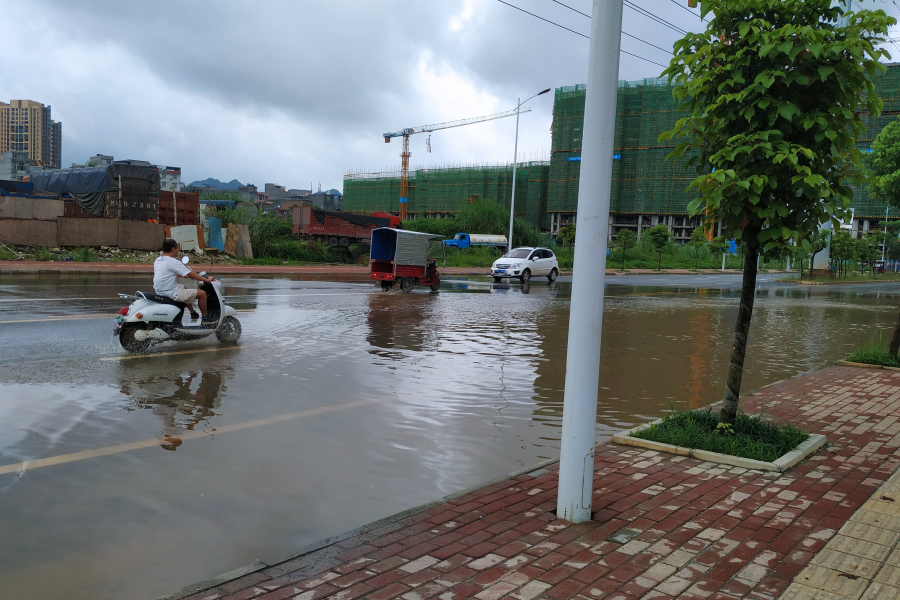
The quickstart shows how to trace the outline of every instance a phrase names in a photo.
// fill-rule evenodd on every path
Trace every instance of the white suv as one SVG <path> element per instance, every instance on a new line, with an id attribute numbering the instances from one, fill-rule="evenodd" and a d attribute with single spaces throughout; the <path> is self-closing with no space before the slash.
<path id="1" fill-rule="evenodd" d="M 554 282 L 559 274 L 559 270 L 557 258 L 551 250 L 544 248 L 519 247 L 513 250 L 494 262 L 491 268 L 491 274 L 495 282 L 499 282 L 504 278 L 517 278 L 524 282 L 535 276 L 546 276 L 550 282 Z"/>

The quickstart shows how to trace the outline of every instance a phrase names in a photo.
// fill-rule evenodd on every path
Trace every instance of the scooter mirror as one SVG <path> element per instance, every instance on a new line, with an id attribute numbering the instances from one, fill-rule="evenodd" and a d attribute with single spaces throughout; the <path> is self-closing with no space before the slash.
<path id="1" fill-rule="evenodd" d="M 183 256 L 183 257 L 181 260 L 182 263 L 186 265 L 190 262 L 189 256 Z"/>

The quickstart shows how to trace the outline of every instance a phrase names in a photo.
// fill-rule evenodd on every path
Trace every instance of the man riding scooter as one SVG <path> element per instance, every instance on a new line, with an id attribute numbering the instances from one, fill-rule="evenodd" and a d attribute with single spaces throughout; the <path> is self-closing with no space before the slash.
<path id="1" fill-rule="evenodd" d="M 196 317 L 192 307 L 194 299 L 197 299 L 200 312 L 203 318 L 202 323 L 207 325 L 207 295 L 205 291 L 198 289 L 188 289 L 176 282 L 178 277 L 191 279 L 202 282 L 212 283 L 212 279 L 208 277 L 202 277 L 194 272 L 177 258 L 180 250 L 179 244 L 173 239 L 167 239 L 163 242 L 161 255 L 154 261 L 154 276 L 153 285 L 156 294 L 170 298 L 175 301 L 187 304 L 190 308 L 192 319 Z"/>

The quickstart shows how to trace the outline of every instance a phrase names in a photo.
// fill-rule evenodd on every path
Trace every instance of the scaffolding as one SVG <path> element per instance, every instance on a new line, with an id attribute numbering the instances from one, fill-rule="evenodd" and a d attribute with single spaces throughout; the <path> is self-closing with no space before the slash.
<path id="1" fill-rule="evenodd" d="M 685 169 L 687 161 L 698 153 L 690 150 L 677 160 L 665 160 L 675 145 L 673 140 L 659 141 L 659 135 L 673 128 L 678 119 L 686 116 L 673 96 L 673 88 L 666 79 L 647 79 L 639 81 L 619 83 L 618 92 L 610 208 L 612 213 L 642 215 L 687 215 L 687 206 L 698 193 L 687 188 L 697 175 L 696 169 Z M 577 211 L 581 150 L 586 89 L 584 85 L 557 88 L 554 107 L 553 140 L 551 151 L 548 202 L 548 212 L 570 215 Z M 873 77 L 877 93 L 884 103 L 883 113 L 878 117 L 860 114 L 867 131 L 857 140 L 857 147 L 866 151 L 881 130 L 900 115 L 900 64 L 891 64 L 884 74 Z M 883 217 L 887 204 L 871 199 L 864 185 L 854 191 L 853 205 L 856 217 L 871 218 Z"/>
<path id="2" fill-rule="evenodd" d="M 451 216 L 467 203 L 481 199 L 489 199 L 508 207 L 512 192 L 513 164 L 465 164 L 434 167 L 421 167 L 409 172 L 408 214 L 413 218 Z M 395 212 L 400 190 L 400 171 L 387 169 L 382 171 L 350 172 L 344 176 L 344 211 L 359 213 Z M 516 215 L 527 220 L 536 227 L 549 228 L 547 201 L 550 162 L 538 160 L 518 163 L 516 171 Z"/>
<path id="3" fill-rule="evenodd" d="M 698 193 L 687 188 L 697 175 L 696 169 L 686 169 L 686 163 L 697 151 L 690 151 L 677 160 L 665 160 L 675 145 L 673 140 L 660 141 L 658 136 L 674 127 L 676 121 L 684 116 L 673 96 L 673 87 L 664 79 L 646 79 L 618 84 L 610 210 L 624 220 L 629 215 L 686 216 L 688 204 Z M 576 213 L 579 187 L 586 85 L 556 88 L 553 115 L 551 154 L 548 160 L 519 162 L 516 185 L 516 214 L 544 230 L 553 222 L 560 223 Z M 457 164 L 411 170 L 408 210 L 415 217 L 451 215 L 466 203 L 476 199 L 492 199 L 509 207 L 513 169 L 511 164 Z M 395 212 L 400 195 L 400 173 L 397 168 L 370 172 L 350 172 L 344 179 L 344 209 L 353 212 Z M 877 118 L 862 112 L 861 117 L 867 129 L 857 142 L 857 147 L 866 151 L 881 130 L 900 115 L 900 67 L 888 64 L 887 72 L 874 77 L 877 94 L 884 102 L 884 112 Z M 886 204 L 870 198 L 866 188 L 854 189 L 853 205 L 857 218 L 884 218 Z"/>

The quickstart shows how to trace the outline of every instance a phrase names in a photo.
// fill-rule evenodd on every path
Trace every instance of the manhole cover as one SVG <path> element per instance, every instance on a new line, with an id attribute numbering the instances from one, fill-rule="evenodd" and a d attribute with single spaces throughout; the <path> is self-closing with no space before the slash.
<path id="1" fill-rule="evenodd" d="M 609 541 L 620 544 L 625 544 L 627 543 L 642 533 L 641 531 L 624 528 L 605 538 Z"/>

